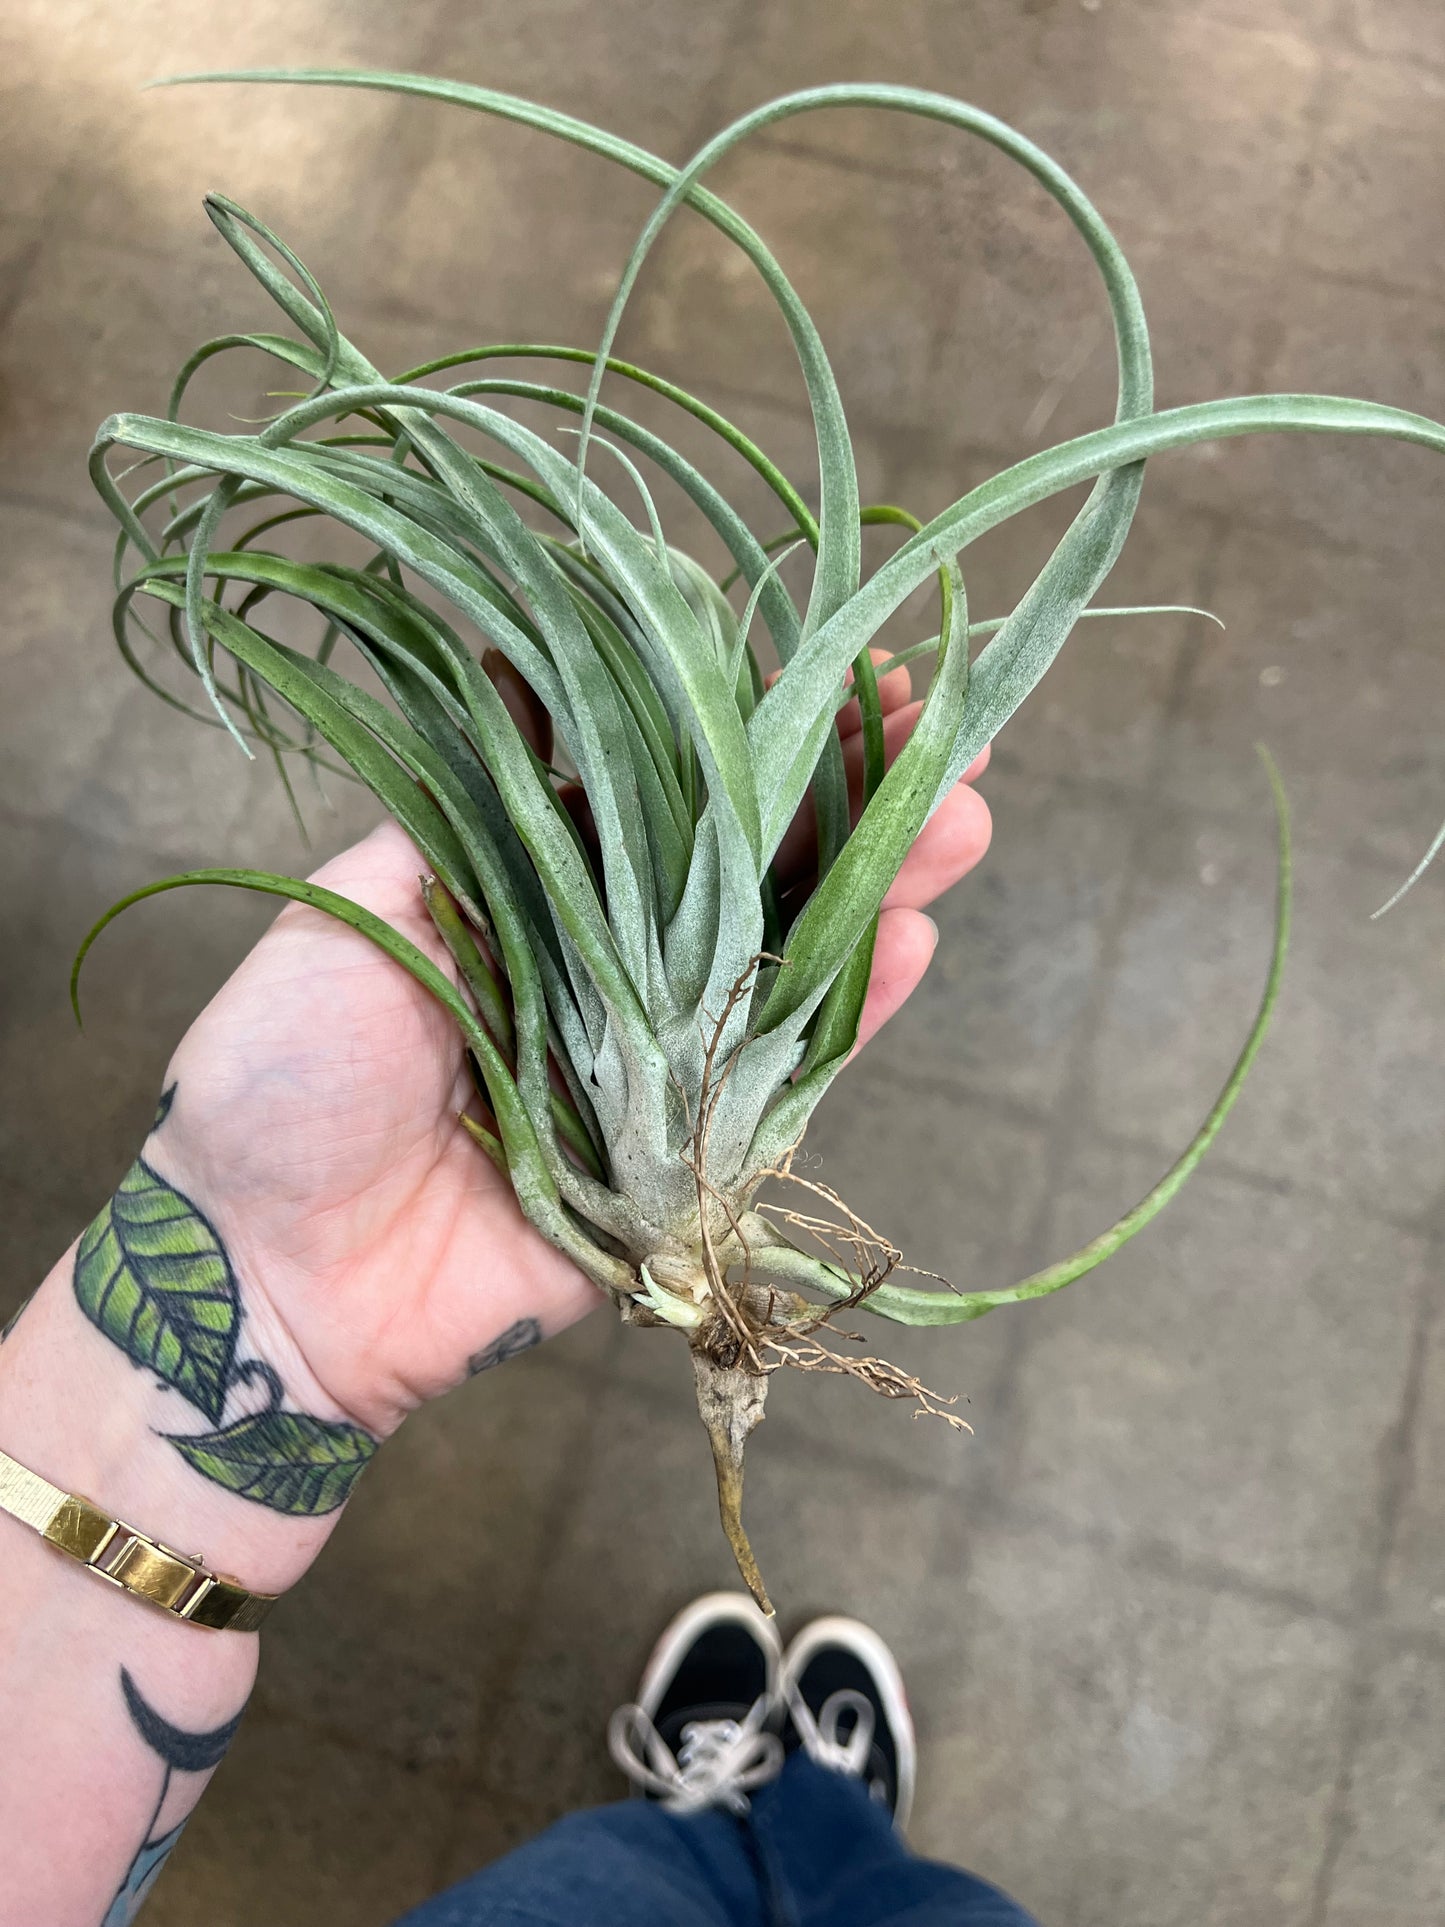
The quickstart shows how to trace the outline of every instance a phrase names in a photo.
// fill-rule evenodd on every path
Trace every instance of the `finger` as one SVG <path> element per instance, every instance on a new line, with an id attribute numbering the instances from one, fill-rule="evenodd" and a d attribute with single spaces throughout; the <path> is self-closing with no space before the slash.
<path id="1" fill-rule="evenodd" d="M 810 798 L 794 818 L 781 844 L 776 861 L 780 881 L 784 890 L 811 874 L 816 865 L 816 815 Z M 850 822 L 855 826 L 861 814 L 864 781 L 865 741 L 860 729 L 843 739 L 843 758 L 849 798 Z M 911 733 L 923 706 L 921 701 L 910 701 L 883 717 L 883 740 L 885 769 L 895 761 Z"/>
<path id="2" fill-rule="evenodd" d="M 885 769 L 891 766 L 909 738 L 923 709 L 923 700 L 911 700 L 883 717 L 883 740 Z M 844 766 L 848 782 L 851 818 L 855 822 L 861 813 L 866 745 L 860 728 L 843 741 Z"/>
<path id="3" fill-rule="evenodd" d="M 910 703 L 884 718 L 884 769 L 891 767 L 910 735 L 924 706 L 922 700 Z M 849 786 L 851 820 L 856 825 L 862 811 L 864 760 L 864 744 L 861 732 L 844 743 L 844 763 Z M 966 783 L 976 781 L 987 769 L 991 751 L 987 746 L 958 780 Z"/>
<path id="4" fill-rule="evenodd" d="M 906 664 L 878 679 L 877 684 L 880 708 L 885 716 L 909 703 L 911 696 L 911 674 Z M 838 734 L 845 739 L 862 731 L 862 719 L 860 705 L 854 699 L 840 710 L 837 723 Z M 870 649 L 870 657 L 875 664 L 887 660 L 888 651 L 875 647 Z M 855 674 L 850 667 L 844 680 L 851 685 Z"/>
<path id="5" fill-rule="evenodd" d="M 884 717 L 884 768 L 891 767 L 913 729 L 924 705 L 921 699 L 899 707 Z M 854 823 L 861 813 L 865 746 L 860 729 L 843 743 L 844 764 L 849 784 L 850 806 Z M 978 780 L 989 767 L 992 746 L 986 746 L 957 780 L 968 783 Z"/>
<path id="6" fill-rule="evenodd" d="M 938 929 L 931 919 L 914 908 L 885 909 L 879 920 L 869 985 L 861 1017 L 857 1050 L 861 1048 L 899 1009 L 920 982 L 933 955 L 938 939 Z"/>
<path id="7" fill-rule="evenodd" d="M 881 710 L 886 714 L 907 702 L 911 695 L 911 675 L 908 664 L 904 664 L 877 681 Z M 849 734 L 861 728 L 861 715 L 858 704 L 854 701 L 844 706 L 838 713 L 838 727 L 841 735 Z M 887 660 L 891 652 L 879 647 L 871 647 L 870 658 L 877 665 Z M 769 689 L 784 672 L 776 669 L 765 677 L 765 684 Z M 845 671 L 844 683 L 850 687 L 854 680 L 854 672 L 851 666 Z"/>
<path id="8" fill-rule="evenodd" d="M 992 827 L 990 810 L 984 798 L 966 782 L 960 782 L 943 800 L 916 839 L 884 899 L 885 908 L 921 909 L 953 886 L 982 860 L 990 844 Z"/>
<path id="9" fill-rule="evenodd" d="M 406 833 L 395 821 L 387 817 L 360 841 L 344 850 L 312 874 L 310 880 L 331 889 L 392 922 L 410 916 L 429 926 L 418 887 L 418 878 L 429 866 Z"/>
<path id="10" fill-rule="evenodd" d="M 816 814 L 810 794 L 792 821 L 780 845 L 775 861 L 780 884 L 784 890 L 813 873 L 817 862 L 817 833 Z M 865 749 L 861 727 L 843 739 L 843 759 L 849 797 L 850 822 L 855 824 L 861 812 Z M 907 739 L 922 705 L 912 701 L 886 715 L 883 726 L 885 767 L 893 762 Z"/>

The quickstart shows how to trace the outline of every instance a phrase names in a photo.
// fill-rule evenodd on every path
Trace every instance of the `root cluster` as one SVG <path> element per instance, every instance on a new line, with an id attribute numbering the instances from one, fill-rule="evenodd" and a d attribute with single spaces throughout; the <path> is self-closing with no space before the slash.
<path id="1" fill-rule="evenodd" d="M 780 1165 L 769 1169 L 762 1175 L 799 1186 L 835 1208 L 835 1217 L 764 1202 L 758 1207 L 812 1238 L 837 1267 L 855 1275 L 858 1281 L 847 1297 L 824 1306 L 814 1306 L 780 1332 L 766 1333 L 762 1348 L 775 1357 L 765 1370 L 785 1366 L 853 1378 L 881 1396 L 914 1401 L 914 1417 L 934 1416 L 963 1431 L 972 1432 L 966 1421 L 947 1409 L 955 1399 L 932 1392 L 918 1377 L 884 1358 L 838 1350 L 818 1335 L 825 1330 L 846 1344 L 862 1345 L 862 1335 L 838 1327 L 836 1318 L 866 1301 L 896 1270 L 917 1271 L 903 1263 L 901 1250 L 880 1234 L 830 1187 L 793 1169 L 799 1145 L 793 1145 Z"/>

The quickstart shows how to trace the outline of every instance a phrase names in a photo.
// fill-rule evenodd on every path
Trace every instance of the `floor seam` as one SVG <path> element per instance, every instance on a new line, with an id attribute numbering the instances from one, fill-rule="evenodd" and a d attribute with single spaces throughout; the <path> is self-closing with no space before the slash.
<path id="1" fill-rule="evenodd" d="M 1325 1927 L 1339 1861 L 1353 1830 L 1352 1802 L 1359 1752 L 1364 1737 L 1376 1667 L 1390 1643 L 1383 1621 L 1389 1564 L 1413 1466 L 1413 1450 L 1424 1386 L 1424 1369 L 1438 1298 L 1434 1282 L 1438 1261 L 1445 1257 L 1445 1243 L 1436 1241 L 1437 1266 L 1427 1266 L 1418 1294 L 1410 1356 L 1397 1417 L 1383 1457 L 1375 1543 L 1361 1577 L 1354 1651 L 1345 1692 L 1337 1773 L 1327 1812 L 1324 1839 L 1305 1927 Z"/>

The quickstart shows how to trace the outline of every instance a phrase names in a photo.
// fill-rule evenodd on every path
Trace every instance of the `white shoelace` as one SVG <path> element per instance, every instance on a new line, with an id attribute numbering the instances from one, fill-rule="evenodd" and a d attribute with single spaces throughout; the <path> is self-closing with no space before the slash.
<path id="1" fill-rule="evenodd" d="M 861 1779 L 867 1771 L 875 1727 L 874 1707 L 863 1694 L 853 1689 L 839 1689 L 825 1700 L 816 1718 L 796 1689 L 790 1696 L 789 1711 L 807 1754 L 817 1765 Z M 853 1723 L 845 1738 L 841 1729 L 842 1717 L 850 1712 L 854 1715 Z"/>
<path id="2" fill-rule="evenodd" d="M 783 1766 L 784 1746 L 778 1735 L 764 1730 L 769 1708 L 765 1698 L 759 1698 L 742 1722 L 733 1719 L 691 1720 L 682 1729 L 676 1756 L 662 1739 L 649 1715 L 635 1703 L 622 1706 L 613 1714 L 608 1731 L 609 1750 L 615 1763 L 636 1786 L 657 1797 L 669 1811 L 688 1814 L 719 1806 L 739 1816 L 748 1811 L 750 1791 L 773 1780 Z"/>

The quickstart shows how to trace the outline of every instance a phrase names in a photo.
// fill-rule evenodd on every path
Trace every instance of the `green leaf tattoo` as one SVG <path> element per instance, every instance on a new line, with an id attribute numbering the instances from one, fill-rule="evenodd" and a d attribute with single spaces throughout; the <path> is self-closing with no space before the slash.
<path id="1" fill-rule="evenodd" d="M 169 1435 L 173 1444 L 198 1471 L 232 1491 L 278 1511 L 299 1516 L 319 1516 L 341 1507 L 376 1449 L 376 1440 L 356 1425 L 323 1421 L 308 1415 L 274 1410 L 244 1417 L 223 1430 L 203 1435 Z"/>
<path id="2" fill-rule="evenodd" d="M 33 1291 L 23 1298 L 9 1316 L 0 1332 L 0 1344 L 4 1343 L 9 1339 L 21 1316 L 35 1295 Z"/>
<path id="3" fill-rule="evenodd" d="M 129 1358 L 200 1410 L 216 1430 L 195 1434 L 162 1433 L 200 1474 L 238 1495 L 290 1516 L 319 1516 L 340 1508 L 377 1447 L 375 1439 L 356 1425 L 283 1410 L 285 1387 L 273 1367 L 258 1357 L 237 1358 L 244 1315 L 241 1286 L 219 1234 L 198 1207 L 142 1159 L 138 1159 L 80 1240 L 73 1272 L 74 1294 L 85 1315 Z M 259 1382 L 268 1394 L 268 1406 L 224 1423 L 232 1394 Z M 163 1124 L 176 1095 L 174 1084 L 163 1095 L 153 1129 Z"/>
<path id="4" fill-rule="evenodd" d="M 236 1279 L 217 1233 L 192 1202 L 164 1181 L 140 1158 L 81 1238 L 74 1266 L 74 1291 L 82 1310 L 135 1364 L 153 1372 L 216 1423 L 221 1419 L 232 1372 L 241 1315 Z"/>

